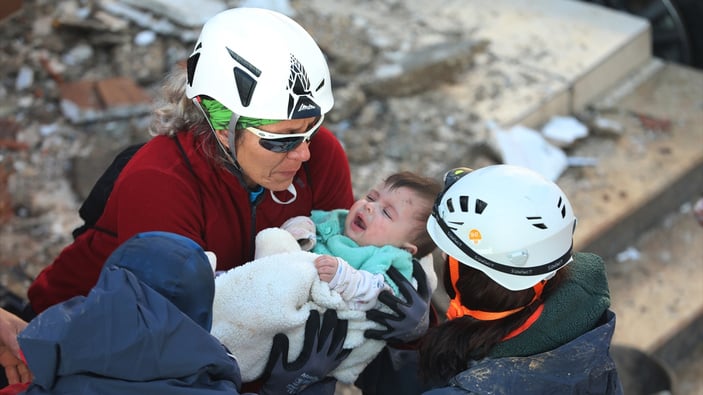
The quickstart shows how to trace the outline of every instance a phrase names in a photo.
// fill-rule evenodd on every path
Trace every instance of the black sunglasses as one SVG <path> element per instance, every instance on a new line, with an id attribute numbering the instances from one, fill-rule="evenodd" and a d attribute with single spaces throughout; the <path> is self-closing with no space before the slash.
<path id="1" fill-rule="evenodd" d="M 277 134 L 264 131 L 254 127 L 247 127 L 246 130 L 258 136 L 259 138 L 259 144 L 264 148 L 272 152 L 279 153 L 284 153 L 289 152 L 295 149 L 304 142 L 309 142 L 315 135 L 318 131 L 324 119 L 324 115 L 321 115 L 313 127 L 304 133 L 292 134 Z"/>

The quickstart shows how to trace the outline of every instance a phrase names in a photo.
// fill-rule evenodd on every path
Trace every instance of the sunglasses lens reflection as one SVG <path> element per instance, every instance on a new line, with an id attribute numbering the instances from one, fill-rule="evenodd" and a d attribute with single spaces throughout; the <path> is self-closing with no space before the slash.
<path id="1" fill-rule="evenodd" d="M 296 138 L 282 139 L 268 139 L 260 138 L 259 142 L 262 147 L 270 151 L 278 153 L 288 152 L 294 149 L 303 142 L 304 138 L 302 137 L 294 137 Z"/>
<path id="2" fill-rule="evenodd" d="M 272 139 L 260 138 L 259 142 L 262 147 L 272 152 L 279 153 L 289 152 L 293 150 L 306 140 L 305 137 L 293 137 L 289 138 Z M 317 130 L 315 130 L 306 141 L 310 141 L 317 133 Z"/>

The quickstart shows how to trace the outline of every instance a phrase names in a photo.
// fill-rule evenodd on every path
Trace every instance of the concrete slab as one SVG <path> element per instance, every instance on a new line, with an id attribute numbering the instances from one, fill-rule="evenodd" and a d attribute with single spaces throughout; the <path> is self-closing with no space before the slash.
<path id="1" fill-rule="evenodd" d="M 703 87 L 703 72 L 677 65 L 660 63 L 661 67 L 617 102 L 611 97 L 605 97 L 600 101 L 609 103 L 601 114 L 623 126 L 624 134 L 618 138 L 591 136 L 572 150 L 571 155 L 597 159 L 597 166 L 570 169 L 557 181 L 569 196 L 579 221 L 575 237 L 575 247 L 596 252 L 603 256 L 612 256 L 623 250 L 639 235 L 661 220 L 664 214 L 676 210 L 685 200 L 700 193 L 703 185 Z M 669 130 L 653 130 L 643 126 L 642 116 L 669 122 Z"/>
<path id="2" fill-rule="evenodd" d="M 487 1 L 472 1 L 456 1 L 440 8 L 442 13 L 476 29 L 473 34 L 478 39 L 490 39 L 491 49 L 501 62 L 513 63 L 522 67 L 519 72 L 528 75 L 539 74 L 567 84 L 571 98 L 570 109 L 580 110 L 595 97 L 601 94 L 634 69 L 651 58 L 649 25 L 646 20 L 599 6 L 578 1 L 544 0 L 525 2 L 510 0 Z M 505 122 L 527 122 L 517 119 L 505 119 Z M 541 90 L 539 85 L 533 85 L 537 93 Z"/>
<path id="3" fill-rule="evenodd" d="M 703 71 L 655 61 L 643 68 L 644 73 L 623 81 L 613 94 L 595 102 L 602 115 L 624 126 L 624 135 L 618 139 L 589 137 L 573 154 L 598 158 L 598 166 L 591 168 L 571 169 L 558 181 L 569 195 L 579 220 L 576 235 L 576 249 L 596 252 L 606 258 L 612 306 L 617 315 L 617 323 L 613 343 L 634 347 L 656 357 L 670 367 L 675 379 L 675 393 L 700 394 L 702 383 L 700 373 L 703 366 L 703 257 L 703 230 L 691 211 L 691 206 L 703 192 Z M 627 248 L 634 253 L 634 259 L 618 260 L 615 256 Z"/>
<path id="4" fill-rule="evenodd" d="M 576 111 L 581 111 L 594 99 L 608 89 L 612 88 L 630 73 L 651 60 L 651 33 L 648 27 L 622 39 L 620 48 L 611 48 L 612 52 L 606 55 L 586 70 L 573 81 L 571 90 L 572 94 L 571 110 Z"/>
<path id="5" fill-rule="evenodd" d="M 497 80 L 496 88 L 503 92 L 486 103 L 475 98 L 470 108 L 475 109 L 482 118 L 491 119 L 506 127 L 519 123 L 535 128 L 554 115 L 563 115 L 582 110 L 588 103 L 608 90 L 630 73 L 651 59 L 650 28 L 647 20 L 592 4 L 567 0 L 541 0 L 526 2 L 511 0 L 497 0 L 489 2 L 478 0 L 445 1 L 441 6 L 428 11 L 425 1 L 404 3 L 431 26 L 444 25 L 459 26 L 474 39 L 490 41 L 490 53 L 496 57 L 487 64 L 477 64 L 458 85 L 470 86 L 478 81 Z"/>
<path id="6" fill-rule="evenodd" d="M 490 120 L 506 128 L 511 125 L 520 124 L 531 127 L 535 127 L 556 114 L 570 114 L 571 95 L 569 85 L 566 81 L 535 70 L 528 70 L 521 64 L 497 61 L 487 65 L 477 65 L 465 74 L 457 83 L 441 87 L 442 91 L 460 107 L 475 114 L 485 121 Z"/>
<path id="7" fill-rule="evenodd" d="M 624 261 L 609 259 L 607 264 L 612 306 L 617 316 L 614 344 L 634 347 L 653 357 L 668 368 L 674 383 L 673 394 L 703 395 L 703 294 L 703 242 L 703 228 L 695 220 L 688 203 L 684 209 L 666 217 L 663 222 L 644 233 L 632 247 L 637 252 L 636 258 Z"/>
<path id="8" fill-rule="evenodd" d="M 694 331 L 681 339 L 690 347 L 681 347 L 670 342 L 703 315 L 703 246 L 700 242 L 703 237 L 703 228 L 698 224 L 689 210 L 666 219 L 662 226 L 644 233 L 631 247 L 638 252 L 636 259 L 620 261 L 613 258 L 607 260 L 612 306 L 618 317 L 613 342 L 636 347 L 646 352 L 659 353 L 676 352 L 681 356 L 699 341 L 703 333 Z"/>
<path id="9" fill-rule="evenodd" d="M 520 123 L 534 128 L 546 122 L 552 115 L 564 115 L 583 109 L 585 105 L 611 88 L 618 81 L 651 58 L 649 26 L 646 20 L 620 13 L 595 5 L 577 1 L 562 1 L 544 0 L 527 2 L 503 1 L 476 2 L 470 7 L 463 2 L 447 12 L 470 21 L 478 27 L 475 34 L 481 39 L 490 39 L 492 50 L 498 58 L 496 63 L 513 65 L 514 71 L 507 80 L 513 82 L 523 79 L 527 82 L 520 88 L 529 91 L 534 98 L 528 103 L 503 97 L 500 104 L 502 110 L 497 118 L 495 111 L 481 114 L 484 118 L 492 118 L 505 127 Z M 505 86 L 506 91 L 512 95 L 513 87 Z M 467 78 L 472 79 L 478 78 L 472 71 Z M 540 80 L 550 81 L 543 84 Z"/>

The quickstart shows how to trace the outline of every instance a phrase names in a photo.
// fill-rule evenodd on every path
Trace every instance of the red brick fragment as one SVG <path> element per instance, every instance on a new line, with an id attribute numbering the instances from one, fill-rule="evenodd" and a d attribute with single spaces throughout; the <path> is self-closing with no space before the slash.
<path id="1" fill-rule="evenodd" d="M 0 3 L 0 21 L 1 21 L 9 17 L 22 8 L 22 0 L 2 0 Z"/>
<path id="2" fill-rule="evenodd" d="M 103 103 L 106 108 L 147 104 L 151 101 L 150 97 L 131 79 L 124 77 L 113 78 L 97 81 L 96 86 L 97 91 Z"/>
<path id="3" fill-rule="evenodd" d="M 124 77 L 116 77 L 97 81 L 87 80 L 59 84 L 61 99 L 62 113 L 74 123 L 79 123 L 111 118 L 121 118 L 148 112 L 151 99 L 149 95 L 131 79 Z"/>
<path id="4" fill-rule="evenodd" d="M 14 119 L 5 117 L 6 118 L 0 118 L 0 139 L 5 140 L 15 140 L 20 129 L 20 126 Z"/>
<path id="5" fill-rule="evenodd" d="M 638 113 L 634 112 L 634 115 L 639 119 L 640 123 L 644 128 L 649 130 L 668 133 L 671 132 L 672 123 L 671 120 L 667 119 L 658 118 L 647 114 Z"/>
<path id="6" fill-rule="evenodd" d="M 8 187 L 8 182 L 12 167 L 8 158 L 0 163 L 0 224 L 6 223 L 13 217 L 12 200 Z"/>
<path id="7" fill-rule="evenodd" d="M 81 109 L 92 109 L 99 110 L 103 108 L 102 104 L 100 103 L 100 99 L 95 89 L 95 82 L 84 80 L 82 81 L 63 83 L 59 84 L 59 89 L 62 100 L 66 100 L 71 102 Z"/>

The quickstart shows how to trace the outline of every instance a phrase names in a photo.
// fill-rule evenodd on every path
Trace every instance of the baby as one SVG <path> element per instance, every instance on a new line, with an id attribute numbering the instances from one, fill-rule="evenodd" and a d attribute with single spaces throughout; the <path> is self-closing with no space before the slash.
<path id="1" fill-rule="evenodd" d="M 387 288 L 397 293 L 395 286 L 385 273 L 389 267 L 393 266 L 408 279 L 412 276 L 412 258 L 421 258 L 431 253 L 435 246 L 427 233 L 425 224 L 431 212 L 434 201 L 441 190 L 441 184 L 436 180 L 410 172 L 400 172 L 391 175 L 353 204 L 349 210 L 318 211 L 313 209 L 310 217 L 300 216 L 289 219 L 281 227 L 291 233 L 299 242 L 302 248 L 321 255 L 314 262 L 321 280 L 329 283 L 329 287 L 340 294 L 350 309 L 369 310 L 374 306 L 380 292 Z"/>

